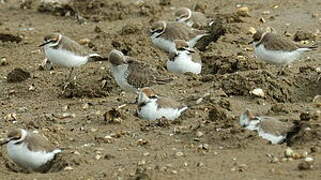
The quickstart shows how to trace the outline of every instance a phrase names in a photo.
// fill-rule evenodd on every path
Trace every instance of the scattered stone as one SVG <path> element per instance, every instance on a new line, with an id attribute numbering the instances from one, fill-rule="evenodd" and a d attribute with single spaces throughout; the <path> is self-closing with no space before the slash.
<path id="1" fill-rule="evenodd" d="M 265 23 L 267 21 L 262 17 L 258 20 L 262 23 Z"/>
<path id="2" fill-rule="evenodd" d="M 200 131 L 197 131 L 196 133 L 196 137 L 200 138 L 201 137 L 205 134 Z"/>
<path id="3" fill-rule="evenodd" d="M 272 158 L 271 163 L 276 163 L 280 162 L 279 158 L 275 157 L 273 157 L 273 160 Z"/>
<path id="4" fill-rule="evenodd" d="M 4 66 L 9 64 L 6 58 L 4 57 L 3 56 L 0 60 L 0 66 Z"/>
<path id="5" fill-rule="evenodd" d="M 258 31 L 253 27 L 249 27 L 248 31 L 249 33 L 249 34 L 253 35 Z"/>
<path id="6" fill-rule="evenodd" d="M 66 171 L 74 170 L 73 169 L 73 167 L 68 166 L 63 169 Z"/>
<path id="7" fill-rule="evenodd" d="M 30 73 L 20 68 L 15 68 L 14 70 L 9 73 L 8 72 L 7 78 L 7 82 L 12 83 L 21 82 L 31 77 Z"/>
<path id="8" fill-rule="evenodd" d="M 17 120 L 17 116 L 16 113 L 10 113 L 8 114 L 4 117 L 5 122 L 6 121 L 11 121 L 9 122 L 13 121 L 13 122 Z"/>
<path id="9" fill-rule="evenodd" d="M 195 165 L 198 167 L 203 167 L 205 165 L 203 164 L 205 163 L 199 162 Z"/>
<path id="10" fill-rule="evenodd" d="M 137 144 L 141 146 L 144 145 L 146 145 L 150 142 L 148 140 L 140 139 L 138 141 L 137 139 Z"/>
<path id="11" fill-rule="evenodd" d="M 90 43 L 92 41 L 88 38 L 84 38 L 79 40 L 79 44 L 84 45 L 86 45 Z"/>
<path id="12" fill-rule="evenodd" d="M 258 97 L 264 98 L 265 96 L 264 92 L 261 88 L 257 88 L 253 90 L 249 92 L 249 93 L 254 95 Z"/>
<path id="13" fill-rule="evenodd" d="M 291 148 L 287 148 L 284 153 L 285 157 L 288 157 L 286 158 L 292 157 L 294 152 Z"/>
<path id="14" fill-rule="evenodd" d="M 243 17 L 249 17 L 250 16 L 249 13 L 249 8 L 247 7 L 241 7 L 237 9 L 236 14 Z"/>
<path id="15" fill-rule="evenodd" d="M 176 152 L 176 154 L 174 154 L 178 157 L 180 157 L 184 156 L 184 153 L 182 152 Z"/>

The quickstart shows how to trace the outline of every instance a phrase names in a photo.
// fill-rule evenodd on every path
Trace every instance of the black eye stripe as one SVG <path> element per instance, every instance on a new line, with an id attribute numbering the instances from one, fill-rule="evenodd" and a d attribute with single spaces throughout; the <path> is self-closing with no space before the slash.
<path id="1" fill-rule="evenodd" d="M 163 31 L 160 29 L 156 29 L 158 30 L 154 30 L 151 32 L 156 33 L 161 33 Z"/>

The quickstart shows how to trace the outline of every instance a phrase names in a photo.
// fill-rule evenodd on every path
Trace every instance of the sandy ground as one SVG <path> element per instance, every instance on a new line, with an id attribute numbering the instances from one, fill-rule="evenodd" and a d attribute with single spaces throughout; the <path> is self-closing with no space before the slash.
<path id="1" fill-rule="evenodd" d="M 253 55 L 252 47 L 247 44 L 252 38 L 248 28 L 264 29 L 271 26 L 280 34 L 288 35 L 292 39 L 298 30 L 314 36 L 308 38 L 308 42 L 320 40 L 321 2 L 314 0 L 294 0 L 284 1 L 262 0 L 252 1 L 200 0 L 197 5 L 191 1 L 166 0 L 126 1 L 84 1 L 75 5 L 81 17 L 78 21 L 73 15 L 73 11 L 55 13 L 38 11 L 39 1 L 34 1 L 29 8 L 21 9 L 18 0 L 13 0 L 0 5 L 0 57 L 5 58 L 8 64 L 0 65 L 0 130 L 2 138 L 11 129 L 19 127 L 38 131 L 46 136 L 55 145 L 66 150 L 58 158 L 52 172 L 46 174 L 34 173 L 24 173 L 9 160 L 4 146 L 0 152 L 0 171 L 1 179 L 320 179 L 321 138 L 320 123 L 320 102 L 313 102 L 314 97 L 320 93 L 319 71 L 320 63 L 320 49 L 306 54 L 303 58 L 285 69 L 259 61 Z M 121 50 L 129 55 L 151 64 L 164 74 L 175 77 L 175 80 L 165 85 L 153 87 L 157 92 L 166 96 L 171 96 L 182 103 L 191 104 L 206 93 L 210 94 L 201 105 L 193 106 L 176 122 L 139 120 L 135 115 L 136 106 L 132 105 L 120 108 L 121 122 L 107 121 L 104 114 L 124 103 L 134 99 L 134 95 L 126 93 L 122 94 L 111 77 L 108 62 L 96 62 L 87 64 L 77 69 L 77 85 L 62 94 L 61 86 L 70 69 L 56 66 L 50 71 L 39 70 L 39 65 L 44 57 L 37 45 L 42 43 L 44 35 L 58 31 L 77 41 L 87 38 L 91 41 L 88 45 L 92 50 L 105 56 L 114 48 Z M 220 37 L 217 42 L 213 42 L 202 51 L 203 71 L 201 75 L 175 75 L 167 73 L 165 68 L 166 54 L 152 46 L 147 31 L 151 23 L 157 20 L 174 20 L 173 15 L 174 9 L 183 5 L 197 8 L 213 18 L 220 16 L 226 17 L 226 34 Z M 273 145 L 262 139 L 255 133 L 241 128 L 238 122 L 239 115 L 248 108 L 257 114 L 279 117 L 290 123 L 294 122 L 303 127 L 309 127 L 309 132 L 301 127 L 298 134 L 287 143 Z M 284 160 L 284 152 L 288 145 L 296 152 L 309 152 L 308 156 L 313 157 L 312 169 L 300 170 L 299 165 L 304 159 Z M 10 82 L 10 73 L 16 68 L 20 68 L 27 72 L 23 77 L 31 77 L 21 82 Z M 239 6 L 249 7 L 249 16 L 243 17 L 234 14 Z M 254 97 L 248 92 L 256 88 L 262 88 L 265 93 L 265 98 Z M 271 155 L 279 158 L 281 162 L 272 162 Z M 264 24 L 259 19 L 264 18 Z M 8 38 L 2 34 L 9 34 Z"/>

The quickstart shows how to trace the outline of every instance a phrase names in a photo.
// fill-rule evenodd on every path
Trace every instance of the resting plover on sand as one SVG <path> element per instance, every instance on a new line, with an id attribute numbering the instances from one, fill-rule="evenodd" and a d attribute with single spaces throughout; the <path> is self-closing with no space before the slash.
<path id="1" fill-rule="evenodd" d="M 207 31 L 193 29 L 182 23 L 176 22 L 171 22 L 160 21 L 153 23 L 150 29 L 152 43 L 159 48 L 167 52 L 171 53 L 176 51 L 174 40 L 180 39 L 188 42 L 189 47 L 194 47 L 198 41 L 199 40 L 204 36 L 208 35 Z"/>
<path id="2" fill-rule="evenodd" d="M 9 132 L 5 141 L 0 144 L 2 145 L 7 144 L 7 152 L 9 156 L 16 164 L 25 169 L 29 171 L 35 171 L 39 172 L 43 171 L 43 167 L 48 163 L 55 158 L 56 154 L 62 152 L 62 150 L 56 148 L 49 143 L 43 136 L 29 132 L 23 129 L 17 129 Z"/>
<path id="3" fill-rule="evenodd" d="M 286 138 L 288 133 L 293 129 L 294 125 L 290 123 L 284 122 L 272 117 L 262 116 L 256 116 L 248 110 L 245 111 L 240 117 L 240 125 L 245 128 L 253 131 L 257 131 L 259 136 L 265 139 L 270 141 L 273 144 L 283 143 Z"/>
<path id="4" fill-rule="evenodd" d="M 178 8 L 175 13 L 175 17 L 177 22 L 179 22 L 184 23 L 190 27 L 196 28 L 197 29 L 206 27 L 210 25 L 211 23 L 211 22 L 203 13 L 199 12 L 195 12 L 188 8 L 184 7 L 182 8 Z"/>
<path id="5" fill-rule="evenodd" d="M 166 97 L 160 97 L 150 88 L 147 87 L 145 88 L 140 89 L 139 93 L 137 97 L 138 110 L 137 111 L 139 117 L 143 119 L 150 120 L 154 120 L 162 118 L 165 118 L 169 120 L 174 120 L 179 117 L 180 117 L 182 113 L 188 109 L 188 107 L 177 102 L 174 99 Z"/>
<path id="6" fill-rule="evenodd" d="M 249 43 L 253 43 L 254 48 L 254 52 L 257 57 L 262 60 L 269 63 L 274 64 L 286 65 L 293 62 L 294 61 L 299 59 L 302 53 L 309 51 L 317 47 L 315 46 L 302 46 L 295 43 L 289 40 L 284 38 L 277 34 L 272 32 L 267 32 L 263 33 L 262 31 L 257 31 L 253 36 L 253 41 Z"/>
<path id="7" fill-rule="evenodd" d="M 167 62 L 167 70 L 171 72 L 178 73 L 183 73 L 190 72 L 196 74 L 200 74 L 201 72 L 202 65 L 200 57 L 197 51 L 192 48 L 189 47 L 187 42 L 183 40 L 175 40 L 176 50 L 178 50 L 174 53 L 170 53 L 169 55 L 169 59 Z"/>
<path id="8" fill-rule="evenodd" d="M 137 93 L 139 88 L 150 86 L 157 84 L 163 84 L 171 80 L 168 78 L 160 78 L 158 73 L 157 73 L 156 69 L 152 68 L 149 64 L 139 61 L 132 57 L 126 56 L 120 51 L 113 49 L 109 54 L 109 60 L 111 64 L 111 71 L 114 78 L 116 82 L 120 87 L 124 91 Z"/>

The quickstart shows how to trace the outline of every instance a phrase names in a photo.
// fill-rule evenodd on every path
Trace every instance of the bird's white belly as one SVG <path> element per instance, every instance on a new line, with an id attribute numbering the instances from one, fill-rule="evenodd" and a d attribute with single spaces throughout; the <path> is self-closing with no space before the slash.
<path id="1" fill-rule="evenodd" d="M 9 157 L 17 164 L 22 167 L 26 169 L 30 169 L 35 170 L 54 158 L 55 154 L 61 152 L 60 150 L 56 150 L 52 152 L 47 153 L 43 151 L 33 152 L 28 150 L 27 146 L 23 143 L 15 145 L 14 143 L 10 142 L 7 145 L 7 149 Z"/>
<path id="2" fill-rule="evenodd" d="M 292 62 L 296 60 L 300 57 L 301 53 L 305 51 L 306 48 L 302 48 L 294 51 L 275 51 L 267 50 L 262 44 L 255 48 L 255 54 L 258 58 L 263 60 L 269 63 L 274 64 L 287 64 Z"/>
<path id="3" fill-rule="evenodd" d="M 139 117 L 148 120 L 154 120 L 159 119 L 163 117 L 169 120 L 173 120 L 179 117 L 181 114 L 183 112 L 188 108 L 186 107 L 180 109 L 174 108 L 158 108 L 157 104 L 154 102 L 149 102 L 151 103 L 147 103 L 145 106 L 141 107 L 140 111 L 138 111 L 138 113 Z"/>
<path id="4" fill-rule="evenodd" d="M 56 64 L 62 65 L 68 67 L 77 67 L 86 63 L 87 61 L 87 57 L 85 56 L 80 56 L 76 55 L 73 53 L 65 50 L 59 49 L 54 49 L 49 47 L 45 47 L 45 53 L 47 57 L 49 60 L 50 61 Z"/>
<path id="5" fill-rule="evenodd" d="M 283 141 L 286 137 L 281 135 L 275 135 L 271 133 L 267 132 L 265 132 L 261 129 L 258 130 L 258 135 L 264 139 L 268 140 L 273 144 L 277 144 Z"/>
<path id="6" fill-rule="evenodd" d="M 124 65 L 112 66 L 111 68 L 112 74 L 116 82 L 120 87 L 121 89 L 125 91 L 136 92 L 137 90 L 137 89 L 133 87 L 133 86 L 129 84 L 126 78 L 125 74 L 128 68 L 128 65 L 126 64 L 122 64 Z"/>
<path id="7" fill-rule="evenodd" d="M 153 37 L 151 38 L 154 45 L 165 51 L 171 53 L 169 52 L 174 52 L 176 51 L 176 47 L 175 43 L 169 40 L 164 39 L 160 37 L 159 38 Z"/>
<path id="8" fill-rule="evenodd" d="M 190 57 L 184 54 L 181 54 L 173 61 L 168 60 L 167 63 L 167 67 L 168 71 L 176 73 L 183 73 L 190 72 L 196 74 L 202 73 L 201 72 L 201 67 L 202 67 L 201 63 L 196 63 L 191 60 Z"/>

